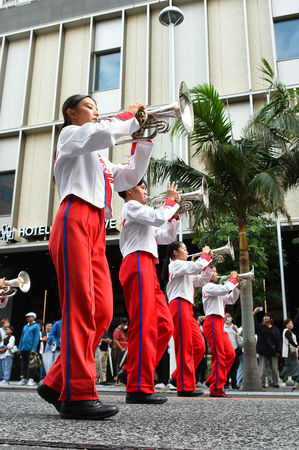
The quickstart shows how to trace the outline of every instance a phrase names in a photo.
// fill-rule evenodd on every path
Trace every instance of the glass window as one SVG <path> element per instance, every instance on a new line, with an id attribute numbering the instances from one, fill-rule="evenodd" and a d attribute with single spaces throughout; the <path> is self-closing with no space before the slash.
<path id="1" fill-rule="evenodd" d="M 120 84 L 120 51 L 117 52 L 101 54 L 96 55 L 96 66 L 95 89 L 96 91 L 101 90 L 105 90 L 110 89 L 119 88 Z"/>
<path id="2" fill-rule="evenodd" d="M 277 56 L 278 60 L 293 58 L 299 58 L 299 18 L 293 19 L 274 23 L 275 30 L 276 44 Z"/>
<path id="3" fill-rule="evenodd" d="M 9 172 L 5 173 L 0 173 L 0 215 L 9 215 L 11 214 L 11 210 L 14 184 L 15 172 Z"/>

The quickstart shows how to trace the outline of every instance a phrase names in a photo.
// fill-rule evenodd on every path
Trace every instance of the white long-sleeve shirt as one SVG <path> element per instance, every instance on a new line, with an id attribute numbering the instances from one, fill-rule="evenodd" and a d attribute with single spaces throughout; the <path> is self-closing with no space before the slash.
<path id="1" fill-rule="evenodd" d="M 0 353 L 0 359 L 4 359 L 7 356 L 11 356 L 14 354 L 10 351 L 14 348 L 15 344 L 15 338 L 12 334 L 12 336 L 10 336 L 9 340 L 6 347 L 7 347 L 7 349 L 4 353 Z"/>
<path id="2" fill-rule="evenodd" d="M 225 304 L 234 304 L 237 300 L 240 293 L 240 289 L 236 289 L 239 283 L 236 279 L 231 277 L 225 284 L 216 284 L 212 282 L 207 283 L 202 289 L 202 294 L 203 306 L 204 312 L 206 316 L 213 314 L 219 315 L 225 318 Z"/>
<path id="3" fill-rule="evenodd" d="M 123 258 L 136 251 L 145 251 L 150 253 L 156 258 L 158 258 L 158 251 L 157 244 L 168 244 L 176 238 L 177 232 L 180 222 L 174 219 L 170 223 L 168 221 L 176 212 L 179 208 L 179 203 L 167 200 L 164 205 L 156 209 L 142 204 L 135 200 L 131 200 L 124 203 L 122 210 L 122 225 L 119 244 Z M 166 222 L 166 229 L 159 229 Z"/>
<path id="4" fill-rule="evenodd" d="M 185 261 L 178 259 L 172 260 L 169 265 L 169 280 L 166 287 L 167 298 L 169 302 L 174 299 L 179 297 L 185 299 L 194 305 L 194 291 L 195 287 L 204 286 L 210 279 L 214 268 L 207 267 L 212 257 L 205 258 L 203 254 L 197 261 Z"/>
<path id="5" fill-rule="evenodd" d="M 112 210 L 111 201 L 113 190 L 122 191 L 129 189 L 136 185 L 143 176 L 147 168 L 153 143 L 147 141 L 143 141 L 137 144 L 135 152 L 131 157 L 128 165 L 112 164 L 100 151 L 114 145 L 117 139 L 125 135 L 130 135 L 141 127 L 131 112 L 121 114 L 125 117 L 130 117 L 127 121 L 115 118 L 95 123 L 90 122 L 81 126 L 71 125 L 63 128 L 58 139 L 56 159 L 54 169 L 54 174 L 60 201 L 69 195 L 73 194 L 99 208 L 105 208 L 106 218 L 112 218 Z"/>

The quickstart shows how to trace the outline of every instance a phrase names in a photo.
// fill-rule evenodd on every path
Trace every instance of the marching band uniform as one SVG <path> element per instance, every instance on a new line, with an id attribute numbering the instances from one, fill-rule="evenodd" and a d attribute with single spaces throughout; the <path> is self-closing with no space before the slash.
<path id="1" fill-rule="evenodd" d="M 169 198 L 162 207 L 154 209 L 135 200 L 126 201 L 122 210 L 122 227 L 120 235 L 120 249 L 124 259 L 120 267 L 119 278 L 123 289 L 125 301 L 130 320 L 128 331 L 128 351 L 126 368 L 127 374 L 127 382 L 126 389 L 127 393 L 138 392 L 148 394 L 154 393 L 154 371 L 166 348 L 173 331 L 173 324 L 164 294 L 161 290 L 155 267 L 158 257 L 158 251 L 157 244 L 168 244 L 175 239 L 180 221 L 173 219 L 169 221 L 179 208 L 179 204 Z M 158 229 L 166 223 L 166 230 Z"/>
<path id="2" fill-rule="evenodd" d="M 205 352 L 205 345 L 203 337 L 197 322 L 194 317 L 193 310 L 195 287 L 202 286 L 209 282 L 213 268 L 207 267 L 212 258 L 206 253 L 202 253 L 199 259 L 195 262 L 176 259 L 172 259 L 169 265 L 169 280 L 167 284 L 166 289 L 170 310 L 174 325 L 174 336 L 176 356 L 176 368 L 171 377 L 177 381 L 177 391 L 195 391 L 195 371 Z"/>
<path id="3" fill-rule="evenodd" d="M 117 192 L 134 187 L 146 171 L 152 147 L 152 143 L 144 142 L 138 144 L 127 166 L 113 164 L 103 156 L 100 150 L 113 146 L 119 137 L 131 134 L 139 129 L 140 125 L 132 113 L 127 111 L 114 118 L 95 123 L 89 122 L 81 126 L 71 125 L 62 129 L 58 142 L 54 173 L 59 196 L 61 203 L 52 228 L 49 245 L 50 253 L 57 272 L 59 292 L 62 314 L 61 343 L 61 354 L 44 379 L 45 384 L 52 389 L 61 393 L 59 401 L 74 401 L 98 399 L 95 383 L 96 373 L 94 355 L 101 338 L 108 328 L 113 315 L 113 299 L 111 279 L 105 252 L 105 219 L 112 216 L 112 199 L 113 187 Z"/>
<path id="4" fill-rule="evenodd" d="M 234 304 L 238 299 L 240 292 L 237 288 L 239 284 L 237 278 L 231 277 L 223 285 L 210 282 L 205 285 L 202 289 L 203 308 L 206 317 L 203 324 L 203 331 L 209 345 L 212 357 L 212 372 L 207 381 L 210 385 L 210 395 L 220 397 L 225 396 L 225 392 L 223 388 L 226 382 L 228 373 L 235 359 L 235 352 L 228 335 L 224 330 L 225 304 Z"/>

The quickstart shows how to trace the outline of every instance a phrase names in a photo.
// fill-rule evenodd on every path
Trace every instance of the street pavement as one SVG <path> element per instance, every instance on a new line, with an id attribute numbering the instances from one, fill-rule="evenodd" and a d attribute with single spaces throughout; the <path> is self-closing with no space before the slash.
<path id="1" fill-rule="evenodd" d="M 134 405 L 125 403 L 125 388 L 113 385 L 97 387 L 102 402 L 117 404 L 120 411 L 115 417 L 101 421 L 62 420 L 55 408 L 42 400 L 36 393 L 36 387 L 11 385 L 0 387 L 1 420 L 2 428 L 0 436 L 0 447 L 12 450 L 82 449 L 156 449 L 216 449 L 220 450 L 251 449 L 258 450 L 299 449 L 298 431 L 299 415 L 299 391 L 292 392 L 292 387 L 284 387 L 274 390 L 270 388 L 262 392 L 228 391 L 233 397 L 224 399 L 210 398 L 206 387 L 202 397 L 194 398 L 177 397 L 175 391 L 166 390 L 167 402 L 161 405 Z"/>

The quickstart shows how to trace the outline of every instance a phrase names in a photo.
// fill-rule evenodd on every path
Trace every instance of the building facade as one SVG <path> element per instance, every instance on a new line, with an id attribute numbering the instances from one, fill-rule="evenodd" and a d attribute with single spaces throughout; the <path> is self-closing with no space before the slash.
<path id="1" fill-rule="evenodd" d="M 90 94 L 97 101 L 101 115 L 117 112 L 136 100 L 147 105 L 162 105 L 170 103 L 170 61 L 169 30 L 159 22 L 159 12 L 168 5 L 169 1 L 91 0 L 84 2 L 76 0 L 26 0 L 0 0 L 0 231 L 0 275 L 15 279 L 19 270 L 28 270 L 32 279 L 32 289 L 27 295 L 19 293 L 0 313 L 2 317 L 13 315 L 15 324 L 22 323 L 26 310 L 34 310 L 41 318 L 46 310 L 45 320 L 59 318 L 59 305 L 55 271 L 48 255 L 48 239 L 59 201 L 53 180 L 53 165 L 59 128 L 62 123 L 61 106 L 67 97 L 76 93 Z M 184 15 L 184 21 L 174 29 L 174 85 L 184 80 L 189 87 L 205 82 L 211 82 L 224 100 L 234 126 L 234 137 L 238 138 L 240 131 L 252 113 L 266 101 L 266 86 L 260 75 L 261 58 L 266 58 L 289 89 L 299 87 L 299 5 L 297 0 L 175 0 L 172 5 L 179 7 Z M 115 292 L 115 314 L 123 314 L 118 274 L 121 258 L 118 248 L 118 234 L 122 201 L 116 194 L 114 200 L 115 218 L 107 223 L 107 251 Z M 105 151 L 114 163 L 128 163 L 130 145 L 121 145 Z M 173 152 L 192 165 L 194 161 L 186 139 L 176 139 Z M 299 224 L 298 190 L 288 193 L 287 205 L 295 227 Z M 169 154 L 169 135 L 155 137 L 154 158 Z M 284 237 L 289 231 L 285 219 L 281 218 Z M 164 190 L 163 186 L 151 188 L 151 195 Z M 188 240 L 188 221 L 184 220 L 184 231 Z"/>

